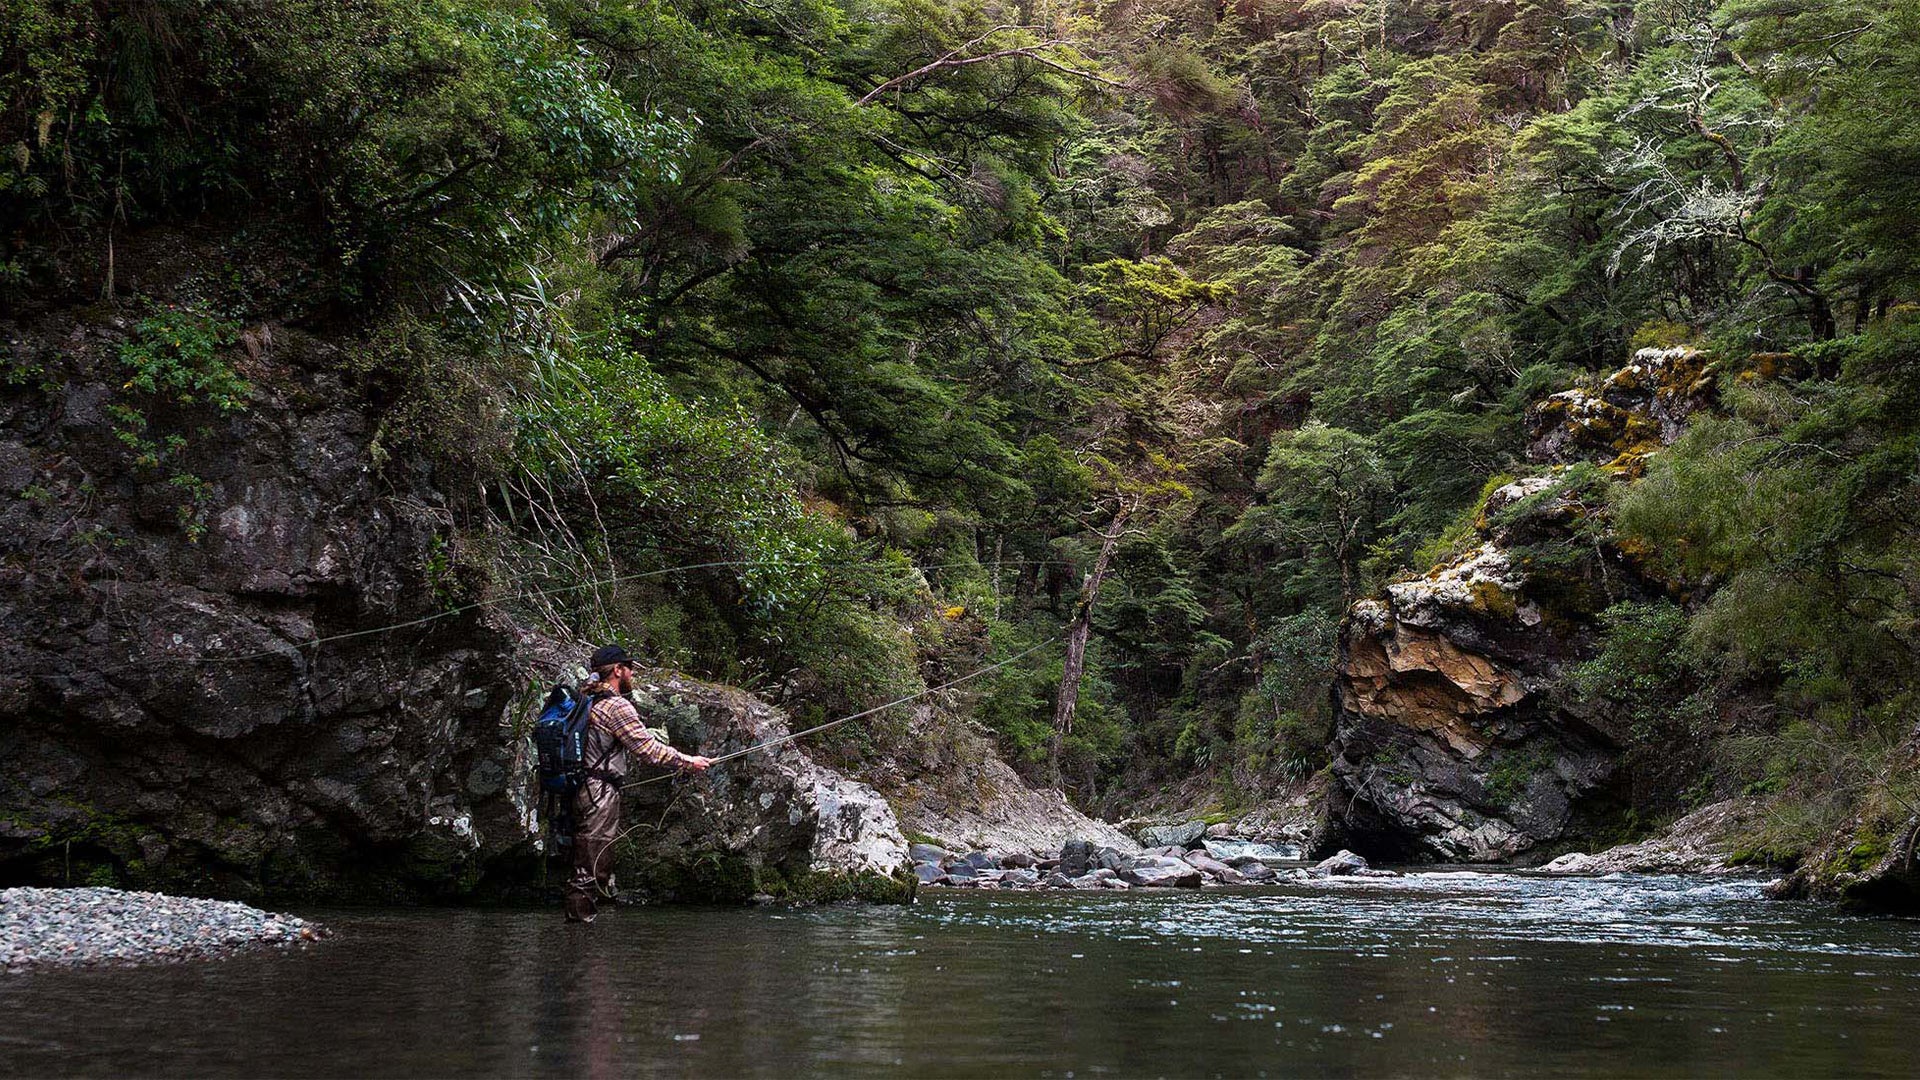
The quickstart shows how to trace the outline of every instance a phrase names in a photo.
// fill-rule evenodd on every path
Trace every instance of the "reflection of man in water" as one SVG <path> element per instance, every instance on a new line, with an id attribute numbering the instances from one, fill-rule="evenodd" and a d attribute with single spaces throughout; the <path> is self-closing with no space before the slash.
<path id="1" fill-rule="evenodd" d="M 584 1075 L 590 1080 L 607 1080 L 623 1074 L 620 1048 L 624 1041 L 619 1037 L 625 1022 L 619 994 L 603 949 L 595 947 L 580 959 L 587 968 L 575 984 L 584 991 L 586 1007 L 573 1010 L 579 1024 L 571 1039 L 573 1051 L 585 1053 Z"/>
<path id="2" fill-rule="evenodd" d="M 605 645 L 594 652 L 589 664 L 592 674 L 583 690 L 592 702 L 585 750 L 586 780 L 573 798 L 575 868 L 566 888 L 565 909 L 568 921 L 592 923 L 596 912 L 596 894 L 611 895 L 612 849 L 621 818 L 621 787 L 627 772 L 629 753 L 647 763 L 699 772 L 712 764 L 707 757 L 684 754 L 654 736 L 625 695 L 632 690 L 634 675 L 631 658 L 620 645 Z"/>

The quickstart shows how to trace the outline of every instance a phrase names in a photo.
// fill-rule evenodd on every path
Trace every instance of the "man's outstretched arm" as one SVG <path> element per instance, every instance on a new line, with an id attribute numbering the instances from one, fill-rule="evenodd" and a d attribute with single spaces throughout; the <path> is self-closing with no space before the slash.
<path id="1" fill-rule="evenodd" d="M 660 767 L 682 768 L 700 771 L 708 767 L 710 761 L 702 756 L 685 754 L 655 737 L 642 721 L 635 706 L 625 698 L 615 696 L 604 700 L 599 706 L 604 724 L 632 757 Z"/>

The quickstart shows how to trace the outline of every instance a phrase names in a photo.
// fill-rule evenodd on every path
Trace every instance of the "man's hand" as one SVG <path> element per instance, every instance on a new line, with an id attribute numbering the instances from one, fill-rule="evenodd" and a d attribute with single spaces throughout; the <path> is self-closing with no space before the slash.
<path id="1" fill-rule="evenodd" d="M 708 769 L 713 763 L 710 758 L 698 755 L 688 756 L 684 763 L 687 769 L 694 772 L 702 772 Z"/>

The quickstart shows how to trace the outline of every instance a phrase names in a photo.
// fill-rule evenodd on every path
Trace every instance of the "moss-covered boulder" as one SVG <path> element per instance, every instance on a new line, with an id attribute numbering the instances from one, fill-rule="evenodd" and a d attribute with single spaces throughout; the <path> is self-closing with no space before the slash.
<path id="1" fill-rule="evenodd" d="M 806 902 L 833 900 L 905 901 L 914 894 L 905 838 L 889 802 L 872 788 L 815 763 L 792 742 L 742 755 L 695 776 L 637 768 L 626 793 L 624 836 L 616 846 L 616 872 L 623 889 L 653 901 L 744 901 L 757 895 Z M 791 732 L 785 713 L 750 694 L 672 672 L 659 672 L 644 680 L 634 697 L 649 725 L 665 728 L 675 745 L 713 758 L 780 740 Z"/>

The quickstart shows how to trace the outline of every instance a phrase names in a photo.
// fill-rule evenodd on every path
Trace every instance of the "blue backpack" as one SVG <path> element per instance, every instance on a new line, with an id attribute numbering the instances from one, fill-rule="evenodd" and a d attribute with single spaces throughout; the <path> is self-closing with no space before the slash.
<path id="1" fill-rule="evenodd" d="M 592 699 L 563 685 L 556 685 L 547 698 L 533 728 L 533 740 L 537 757 L 537 771 L 541 800 L 540 810 L 548 825 L 549 853 L 556 854 L 572 847 L 576 825 L 572 810 L 573 797 L 586 781 L 586 747 Z"/>
<path id="2" fill-rule="evenodd" d="M 540 788 L 544 793 L 568 799 L 584 784 L 586 769 L 586 746 L 591 700 L 564 685 L 556 685 L 547 697 L 533 729 Z"/>

